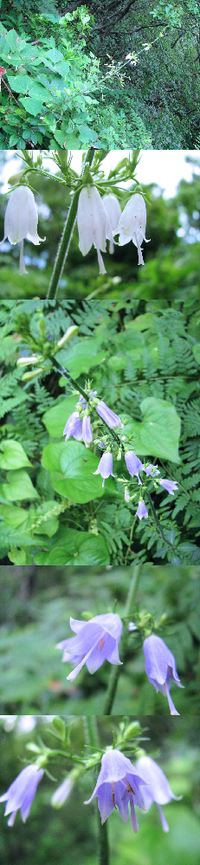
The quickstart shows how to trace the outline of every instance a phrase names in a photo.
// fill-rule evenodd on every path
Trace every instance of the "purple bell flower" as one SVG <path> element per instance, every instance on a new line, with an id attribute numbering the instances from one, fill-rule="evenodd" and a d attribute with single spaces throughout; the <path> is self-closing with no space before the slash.
<path id="1" fill-rule="evenodd" d="M 129 759 L 122 754 L 119 750 L 108 750 L 102 757 L 101 768 L 93 794 L 85 804 L 89 804 L 97 795 L 98 799 L 98 805 L 101 816 L 102 825 L 114 809 L 118 807 L 120 815 L 124 822 L 128 822 L 128 816 L 129 814 L 128 805 L 130 801 L 131 819 L 132 828 L 134 832 L 138 832 L 138 825 L 134 807 L 136 805 L 143 810 L 145 810 L 144 800 L 139 787 L 147 784 L 141 777 Z"/>
<path id="2" fill-rule="evenodd" d="M 102 487 L 104 487 L 105 479 L 106 479 L 110 476 L 115 477 L 113 473 L 113 459 L 112 455 L 108 450 L 107 452 L 103 454 L 98 465 L 97 470 L 92 474 L 98 474 L 100 473 L 103 479 Z"/>
<path id="3" fill-rule="evenodd" d="M 90 447 L 89 446 L 93 438 L 93 436 L 90 418 L 86 413 L 83 417 L 82 422 L 82 438 L 86 447 Z"/>
<path id="4" fill-rule="evenodd" d="M 174 482 L 168 479 L 159 479 L 160 481 L 160 485 L 172 495 L 174 495 L 174 490 L 177 490 L 178 488 L 177 482 Z"/>
<path id="5" fill-rule="evenodd" d="M 107 423 L 110 428 L 114 428 L 120 426 L 122 429 L 124 425 L 118 416 L 106 405 L 104 401 L 100 400 L 97 404 L 96 406 L 96 410 L 100 417 Z"/>
<path id="6" fill-rule="evenodd" d="M 170 830 L 161 808 L 161 805 L 165 804 L 173 799 L 179 800 L 183 797 L 176 797 L 172 792 L 168 781 L 164 773 L 155 761 L 148 756 L 145 755 L 140 757 L 136 763 L 136 767 L 138 771 L 147 783 L 148 784 L 143 791 L 143 796 L 146 810 L 148 811 L 154 801 L 156 802 L 160 816 L 163 829 L 166 833 Z"/>
<path id="7" fill-rule="evenodd" d="M 11 812 L 11 815 L 8 821 L 8 826 L 13 826 L 17 812 L 20 807 L 22 820 L 24 823 L 29 815 L 31 806 L 39 783 L 44 773 L 43 770 L 38 768 L 37 764 L 30 764 L 24 768 L 7 790 L 7 792 L 0 797 L 0 802 L 7 801 L 5 809 L 5 816 Z"/>
<path id="8" fill-rule="evenodd" d="M 82 437 L 82 422 L 81 422 L 79 413 L 75 411 L 71 414 L 66 423 L 63 433 L 64 436 L 65 434 L 65 438 L 66 442 L 72 435 L 75 438 L 80 440 Z"/>
<path id="9" fill-rule="evenodd" d="M 70 617 L 70 628 L 78 635 L 60 642 L 56 647 L 64 650 L 63 661 L 68 661 L 76 665 L 74 669 L 67 677 L 70 681 L 74 680 L 85 663 L 90 673 L 93 674 L 102 664 L 106 658 L 112 664 L 121 664 L 118 652 L 118 645 L 120 641 L 123 626 L 120 617 L 115 614 L 109 613 L 107 614 L 99 615 L 89 620 L 88 622 L 76 620 Z"/>
<path id="10" fill-rule="evenodd" d="M 145 657 L 145 667 L 150 683 L 153 684 L 156 689 L 167 697 L 171 715 L 179 715 L 173 703 L 169 692 L 171 683 L 170 680 L 173 680 L 181 688 L 185 687 L 181 683 L 177 674 L 175 658 L 169 649 L 161 638 L 153 634 L 144 640 L 143 646 Z"/>
<path id="11" fill-rule="evenodd" d="M 125 454 L 125 460 L 128 471 L 131 476 L 137 475 L 138 477 L 139 483 L 141 483 L 140 479 L 139 478 L 139 471 L 144 469 L 144 466 L 140 460 L 135 454 L 135 453 L 131 451 L 127 451 Z"/>
<path id="12" fill-rule="evenodd" d="M 144 518 L 148 518 L 148 513 L 144 500 L 140 499 L 136 513 L 136 516 L 141 520 L 144 516 Z"/>

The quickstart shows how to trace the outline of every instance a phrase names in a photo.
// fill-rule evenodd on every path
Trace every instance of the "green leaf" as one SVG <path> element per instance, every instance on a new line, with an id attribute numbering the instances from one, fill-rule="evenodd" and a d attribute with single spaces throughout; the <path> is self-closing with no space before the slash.
<path id="1" fill-rule="evenodd" d="M 31 480 L 29 476 L 26 472 L 22 470 L 10 471 L 9 476 L 9 482 L 1 484 L 1 496 L 8 501 L 27 500 L 32 500 L 39 497 L 37 492 L 33 485 Z"/>
<path id="2" fill-rule="evenodd" d="M 23 97 L 19 99 L 20 103 L 22 103 L 25 108 L 27 112 L 34 116 L 36 116 L 40 113 L 42 106 L 44 102 L 44 97 L 36 98 L 31 97 L 27 96 L 29 97 Z"/>
<path id="3" fill-rule="evenodd" d="M 0 454 L 0 467 L 7 470 L 20 468 L 26 465 L 31 465 L 31 464 L 23 448 L 20 443 L 14 440 L 11 439 L 7 440 L 3 440 L 1 443 L 1 450 L 3 451 L 3 455 Z"/>
<path id="4" fill-rule="evenodd" d="M 46 446 L 43 450 L 42 459 L 42 465 L 48 470 L 52 472 L 61 472 L 60 458 L 63 450 L 65 446 L 64 438 L 62 442 L 52 442 Z"/>
<path id="5" fill-rule="evenodd" d="M 104 538 L 98 534 L 98 536 L 84 532 L 79 532 L 75 530 L 66 530 L 62 534 L 60 546 L 56 546 L 56 538 L 54 542 L 55 545 L 49 553 L 40 553 L 36 555 L 34 560 L 36 564 L 87 566 L 106 566 L 110 563 L 109 555 Z"/>
<path id="6" fill-rule="evenodd" d="M 102 480 L 100 476 L 92 474 L 97 468 L 99 460 L 92 452 L 79 442 L 72 440 L 65 442 L 57 443 L 52 443 L 44 448 L 42 460 L 44 467 L 50 470 L 51 474 L 50 478 L 52 487 L 61 495 L 77 503 L 84 503 L 103 495 Z"/>
<path id="7" fill-rule="evenodd" d="M 144 418 L 142 422 L 131 421 L 125 424 L 124 431 L 126 435 L 130 435 L 129 449 L 131 449 L 131 444 L 136 453 L 140 455 L 153 456 L 169 460 L 176 463 L 180 462 L 178 451 L 178 447 L 180 434 L 180 419 L 173 405 L 166 401 L 158 398 L 150 397 L 143 400 L 140 406 Z"/>
<path id="8" fill-rule="evenodd" d="M 42 419 L 49 433 L 53 437 L 60 437 L 63 433 L 64 428 L 68 418 L 73 411 L 75 411 L 76 404 L 78 400 L 78 393 L 76 396 L 70 397 L 64 399 L 46 412 L 44 414 Z"/>
<path id="9" fill-rule="evenodd" d="M 88 373 L 91 368 L 101 363 L 105 357 L 105 350 L 98 351 L 98 344 L 96 336 L 95 338 L 87 338 L 80 340 L 67 349 L 63 349 L 56 357 L 69 371 L 73 378 L 77 378 L 82 373 Z"/>

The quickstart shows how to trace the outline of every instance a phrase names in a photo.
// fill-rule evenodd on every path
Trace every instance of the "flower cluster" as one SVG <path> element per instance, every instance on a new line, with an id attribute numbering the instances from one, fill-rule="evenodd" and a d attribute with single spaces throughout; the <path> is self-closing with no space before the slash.
<path id="1" fill-rule="evenodd" d="M 74 669 L 66 678 L 73 682 L 85 663 L 91 675 L 99 668 L 106 658 L 112 664 L 117 665 L 121 664 L 118 651 L 118 646 L 121 638 L 123 625 L 119 615 L 111 613 L 106 613 L 94 617 L 87 621 L 70 618 L 70 626 L 77 636 L 63 640 L 57 644 L 57 648 L 63 650 L 63 661 L 75 664 Z M 171 714 L 178 714 L 171 699 L 169 691 L 172 679 L 179 687 L 183 687 L 180 682 L 176 669 L 175 658 L 162 639 L 154 634 L 144 639 L 145 668 L 150 682 L 167 698 Z"/>
<path id="2" fill-rule="evenodd" d="M 98 414 L 108 426 L 112 429 L 119 427 L 123 428 L 123 425 L 120 419 L 106 404 L 103 400 L 96 399 L 96 391 L 90 390 L 88 396 L 88 404 L 84 397 L 81 394 L 76 405 L 76 410 L 70 415 L 64 428 L 63 435 L 65 435 L 65 440 L 68 440 L 72 436 L 79 441 L 83 440 L 86 447 L 89 447 L 93 438 L 90 415 L 88 406 L 89 402 L 96 410 Z M 107 477 L 112 473 L 110 472 L 104 477 Z"/>
<path id="3" fill-rule="evenodd" d="M 92 246 L 96 247 L 99 266 L 99 272 L 104 275 L 106 272 L 101 252 L 106 252 L 106 240 L 109 239 L 109 250 L 112 254 L 114 249 L 113 240 L 113 235 L 119 235 L 119 245 L 124 245 L 132 240 L 138 251 L 138 265 L 144 265 L 141 246 L 144 239 L 147 242 L 145 235 L 146 227 L 146 207 L 144 199 L 142 195 L 138 193 L 134 194 L 127 203 L 122 213 L 119 202 L 116 196 L 110 193 L 101 198 L 100 194 L 95 186 L 87 186 L 82 189 L 79 196 L 77 214 L 77 221 L 79 236 L 79 246 L 80 250 L 84 256 L 88 253 Z"/>
<path id="4" fill-rule="evenodd" d="M 93 435 L 89 410 L 89 405 L 96 410 L 97 413 L 110 429 L 123 429 L 123 424 L 119 416 L 108 407 L 104 401 L 97 398 L 96 391 L 90 390 L 88 394 L 88 402 L 81 394 L 76 405 L 76 410 L 69 417 L 64 428 L 63 434 L 66 441 L 72 436 L 78 440 L 83 440 L 86 447 L 89 447 L 93 439 Z M 158 479 L 159 471 L 157 467 L 152 464 L 145 466 L 133 451 L 124 448 L 124 456 L 127 469 L 131 477 L 137 477 L 139 486 L 144 486 L 140 476 L 140 472 L 145 472 L 146 476 L 151 478 L 155 482 L 156 486 L 161 485 L 166 491 L 172 495 L 177 488 L 177 483 L 168 479 Z M 102 478 L 102 488 L 106 480 L 111 476 L 115 477 L 113 470 L 113 457 L 110 443 L 106 444 L 105 440 L 100 442 L 97 440 L 100 447 L 105 449 L 94 474 L 100 474 Z M 140 495 L 136 516 L 141 520 L 143 518 L 148 518 L 148 512 L 142 495 Z M 125 482 L 124 499 L 128 503 L 131 499 L 127 481 Z"/>
<path id="5" fill-rule="evenodd" d="M 135 805 L 144 811 L 148 811 L 154 801 L 156 802 L 164 831 L 170 831 L 160 806 L 174 799 L 182 798 L 174 795 L 170 788 L 167 778 L 156 762 L 151 758 L 145 755 L 140 757 L 135 766 L 122 752 L 116 749 L 109 749 L 102 755 L 101 767 L 95 788 L 89 800 L 84 803 L 88 805 L 97 796 L 102 825 L 114 810 L 118 808 L 120 816 L 124 822 L 128 823 L 129 809 L 130 804 L 132 831 L 137 832 L 139 828 L 135 811 Z M 23 823 L 29 815 L 31 806 L 40 780 L 43 774 L 43 770 L 38 768 L 37 764 L 29 764 L 17 777 L 5 793 L 0 797 L 0 801 L 7 801 L 5 815 L 11 813 L 8 823 L 9 827 L 13 825 L 18 808 L 20 809 Z M 51 802 L 54 807 L 61 807 L 68 797 L 76 781 L 85 769 L 81 766 L 75 767 L 53 795 Z"/>

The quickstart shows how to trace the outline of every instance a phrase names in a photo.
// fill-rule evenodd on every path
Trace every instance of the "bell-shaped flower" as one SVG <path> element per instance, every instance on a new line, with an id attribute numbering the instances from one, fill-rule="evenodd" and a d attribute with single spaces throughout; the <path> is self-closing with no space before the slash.
<path id="1" fill-rule="evenodd" d="M 166 491 L 172 495 L 174 495 L 174 490 L 176 491 L 178 488 L 177 482 L 174 482 L 169 479 L 159 479 L 160 484 Z"/>
<path id="2" fill-rule="evenodd" d="M 110 221 L 111 227 L 114 231 L 116 225 L 120 218 L 121 214 L 121 210 L 119 202 L 117 198 L 114 194 L 110 193 L 103 196 L 102 200 L 108 216 Z M 113 240 L 110 240 L 109 247 L 109 252 L 112 254 L 114 251 L 114 245 Z"/>
<path id="3" fill-rule="evenodd" d="M 136 767 L 138 771 L 147 783 L 148 785 L 143 790 L 143 796 L 146 810 L 148 811 L 154 801 L 156 802 L 160 816 L 163 829 L 166 833 L 170 830 L 162 810 L 161 805 L 168 803 L 173 799 L 179 800 L 183 797 L 176 797 L 171 790 L 169 783 L 164 773 L 155 761 L 146 755 L 140 757 L 136 763 Z"/>
<path id="4" fill-rule="evenodd" d="M 102 275 L 106 272 L 101 252 L 106 252 L 106 239 L 112 240 L 112 230 L 108 215 L 104 206 L 100 195 L 95 186 L 83 187 L 80 193 L 78 201 L 77 216 L 77 221 L 79 236 L 79 248 L 83 256 L 87 255 L 93 244 L 97 251 L 99 267 L 99 271 Z"/>
<path id="5" fill-rule="evenodd" d="M 82 420 L 78 412 L 73 412 L 68 419 L 63 432 L 66 441 L 72 436 L 79 441 L 83 440 L 86 447 L 90 447 L 89 446 L 93 438 L 93 436 L 90 418 L 87 414 L 84 414 Z"/>
<path id="6" fill-rule="evenodd" d="M 139 478 L 139 472 L 140 470 L 144 470 L 144 466 L 140 460 L 135 454 L 135 453 L 131 451 L 127 451 L 125 454 L 125 461 L 129 474 L 133 477 L 135 474 L 138 478 L 140 484 L 141 482 Z"/>
<path id="7" fill-rule="evenodd" d="M 115 749 L 106 751 L 102 758 L 101 768 L 96 785 L 91 797 L 85 804 L 89 804 L 97 795 L 98 799 L 98 805 L 101 816 L 101 822 L 104 823 L 114 809 L 118 807 L 121 818 L 127 824 L 129 812 L 128 806 L 130 802 L 131 820 L 132 828 L 134 832 L 138 832 L 138 825 L 135 810 L 135 805 L 146 811 L 144 803 L 143 793 L 146 783 L 128 758 L 123 755 L 120 751 Z M 142 786 L 142 794 L 139 788 Z"/>
<path id="8" fill-rule="evenodd" d="M 5 815 L 11 814 L 7 824 L 11 827 L 14 823 L 18 808 L 20 809 L 23 822 L 25 822 L 29 815 L 31 806 L 39 783 L 43 775 L 43 769 L 38 768 L 37 764 L 30 764 L 24 768 L 7 790 L 7 792 L 0 797 L 0 802 L 5 801 L 7 802 L 5 810 Z"/>
<path id="9" fill-rule="evenodd" d="M 95 407 L 97 412 L 102 419 L 107 423 L 110 428 L 120 427 L 123 428 L 124 424 L 123 424 L 118 416 L 106 405 L 104 401 L 100 400 L 96 405 Z"/>
<path id="10" fill-rule="evenodd" d="M 93 474 L 101 474 L 101 475 L 103 479 L 102 487 L 104 487 L 105 479 L 106 479 L 110 476 L 115 477 L 113 473 L 113 458 L 111 452 L 107 451 L 102 456 L 99 462 L 97 469 Z"/>
<path id="11" fill-rule="evenodd" d="M 153 634 L 144 640 L 143 646 L 145 657 L 145 669 L 151 684 L 153 684 L 157 691 L 159 691 L 167 697 L 171 715 L 177 715 L 179 714 L 175 708 L 170 695 L 170 690 L 171 680 L 175 682 L 179 687 L 183 688 L 177 673 L 175 659 L 172 653 L 161 638 L 158 636 Z"/>
<path id="12" fill-rule="evenodd" d="M 38 217 L 36 205 L 33 193 L 27 186 L 19 186 L 12 192 L 6 208 L 4 224 L 4 237 L 2 243 L 8 238 L 9 242 L 12 244 L 20 243 L 20 274 L 27 273 L 24 262 L 23 249 L 24 239 L 26 238 L 35 245 L 38 245 L 47 238 L 41 239 L 37 233 L 37 229 Z"/>
<path id="13" fill-rule="evenodd" d="M 118 645 L 120 641 L 123 626 L 121 620 L 118 615 L 110 613 L 95 616 L 87 622 L 76 620 L 70 617 L 70 627 L 78 635 L 58 643 L 56 647 L 64 651 L 62 661 L 68 661 L 76 665 L 74 669 L 66 678 L 73 681 L 85 663 L 91 675 L 99 668 L 106 658 L 112 664 L 121 664 L 118 652 Z"/>
<path id="14" fill-rule="evenodd" d="M 114 234 L 119 234 L 119 244 L 124 245 L 132 240 L 133 244 L 137 247 L 138 255 L 138 264 L 144 265 L 144 261 L 143 259 L 141 245 L 143 241 L 150 242 L 145 238 L 146 224 L 146 207 L 144 199 L 142 195 L 137 193 L 131 197 L 125 206 L 124 210 L 121 215 L 117 226 L 113 233 Z"/>
<path id="15" fill-rule="evenodd" d="M 148 512 L 145 503 L 143 499 L 140 499 L 136 513 L 136 517 L 137 515 L 140 521 L 143 518 L 148 518 Z"/>

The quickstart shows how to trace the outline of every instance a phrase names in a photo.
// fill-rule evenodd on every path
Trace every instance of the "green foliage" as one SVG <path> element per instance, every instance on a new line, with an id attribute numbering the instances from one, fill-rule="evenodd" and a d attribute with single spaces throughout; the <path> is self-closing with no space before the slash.
<path id="1" fill-rule="evenodd" d="M 123 310 L 111 301 L 86 301 L 77 309 L 74 301 L 35 301 L 18 301 L 17 312 L 12 301 L 1 301 L 2 338 L 1 347 L 4 368 L 1 411 L 4 422 L 2 428 L 2 451 L 0 457 L 2 488 L 0 509 L 1 521 L 1 554 L 17 564 L 34 562 L 45 565 L 130 563 L 134 555 L 139 562 L 199 562 L 199 484 L 200 476 L 199 453 L 199 363 L 197 350 L 199 343 L 199 320 L 195 305 L 179 312 L 175 307 L 136 301 L 123 303 Z M 72 438 L 65 442 L 62 435 L 67 419 L 74 410 L 78 398 L 65 378 L 53 369 L 47 357 L 44 366 L 44 376 L 29 382 L 23 381 L 24 367 L 17 366 L 17 386 L 15 377 L 17 351 L 47 351 L 51 354 L 51 348 L 71 323 L 79 325 L 79 333 L 55 355 L 84 389 L 86 376 L 92 376 L 92 388 L 122 418 L 129 448 L 142 458 L 158 464 L 161 478 L 172 478 L 179 486 L 173 498 L 158 485 L 156 491 L 151 480 L 147 520 L 137 520 L 138 488 L 137 480 L 132 483 L 133 498 L 127 505 L 124 500 L 124 485 L 117 479 L 131 480 L 122 457 L 114 460 L 114 478 L 107 479 L 103 488 L 100 475 L 95 475 L 100 456 L 98 446 L 93 443 L 89 448 Z M 97 427 L 105 434 L 104 424 L 93 410 L 92 419 L 93 434 L 95 440 Z M 11 397 L 13 386 L 18 388 L 19 396 Z"/>

